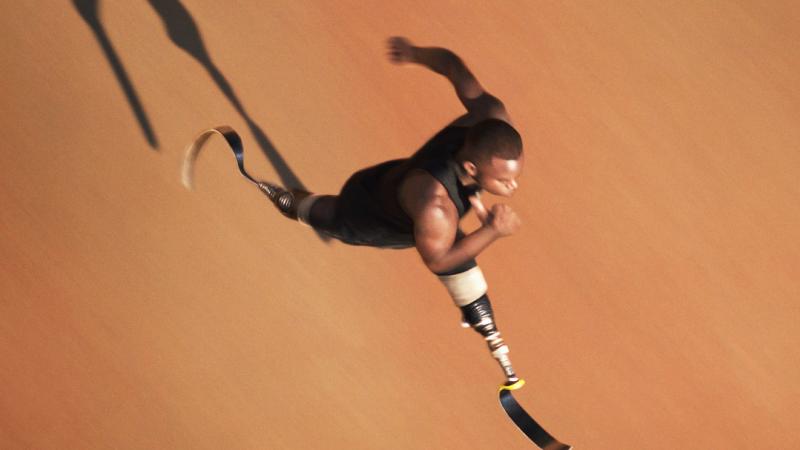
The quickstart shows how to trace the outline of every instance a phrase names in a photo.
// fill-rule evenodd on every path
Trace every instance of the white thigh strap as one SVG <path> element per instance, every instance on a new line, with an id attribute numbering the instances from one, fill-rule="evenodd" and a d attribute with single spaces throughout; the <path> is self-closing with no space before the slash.
<path id="1" fill-rule="evenodd" d="M 488 286 L 480 268 L 476 266 L 464 272 L 452 275 L 440 276 L 438 277 L 445 286 L 450 294 L 455 304 L 460 307 L 465 306 L 481 297 L 487 292 Z"/>

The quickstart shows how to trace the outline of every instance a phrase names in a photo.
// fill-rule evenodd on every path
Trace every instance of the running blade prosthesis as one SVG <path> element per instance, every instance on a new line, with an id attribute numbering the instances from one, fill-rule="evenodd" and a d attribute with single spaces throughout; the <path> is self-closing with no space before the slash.
<path id="1" fill-rule="evenodd" d="M 539 447 L 544 450 L 570 450 L 572 447 L 557 440 L 540 426 L 520 405 L 514 397 L 511 391 L 518 390 L 526 383 L 522 379 L 512 384 L 505 384 L 500 386 L 499 391 L 499 401 L 504 410 L 521 431 Z"/>
<path id="2" fill-rule="evenodd" d="M 216 134 L 223 137 L 235 156 L 238 168 L 242 176 L 255 185 L 264 190 L 259 184 L 260 182 L 254 179 L 244 168 L 243 148 L 240 136 L 230 126 L 218 126 L 206 130 L 199 134 L 193 142 L 186 148 L 182 171 L 182 184 L 189 190 L 193 190 L 193 173 L 194 165 L 200 151 L 205 145 L 209 138 Z"/>

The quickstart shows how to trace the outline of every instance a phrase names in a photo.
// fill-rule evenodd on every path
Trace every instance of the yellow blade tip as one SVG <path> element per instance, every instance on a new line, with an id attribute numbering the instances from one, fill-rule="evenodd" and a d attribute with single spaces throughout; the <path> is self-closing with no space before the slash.
<path id="1" fill-rule="evenodd" d="M 514 391 L 512 390 L 517 390 L 524 386 L 526 382 L 522 379 L 520 379 L 515 382 L 511 384 L 504 384 L 499 387 L 499 391 L 505 390 Z"/>

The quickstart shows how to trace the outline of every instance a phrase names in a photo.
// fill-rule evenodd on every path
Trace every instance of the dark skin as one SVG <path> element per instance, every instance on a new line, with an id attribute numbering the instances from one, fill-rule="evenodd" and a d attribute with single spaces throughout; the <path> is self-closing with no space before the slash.
<path id="1" fill-rule="evenodd" d="M 426 266 L 434 273 L 441 273 L 457 267 L 474 258 L 499 238 L 511 235 L 518 230 L 521 224 L 519 217 L 507 204 L 496 204 L 487 210 L 477 196 L 470 199 L 482 226 L 466 236 L 459 236 L 459 219 L 457 210 L 443 185 L 430 174 L 422 170 L 410 172 L 399 187 L 398 198 L 401 206 L 413 221 L 416 247 Z M 468 127 L 484 120 L 493 118 L 512 123 L 502 102 L 485 90 L 459 57 L 449 50 L 433 47 L 425 48 L 413 46 L 406 38 L 394 37 L 388 40 L 389 61 L 398 64 L 411 63 L 420 64 L 444 76 L 452 83 L 457 95 L 467 112 L 455 120 L 451 125 Z M 475 184 L 492 194 L 511 198 L 517 188 L 517 181 L 523 166 L 524 158 L 509 160 L 493 157 L 475 161 L 460 158 L 461 178 L 464 185 Z"/>

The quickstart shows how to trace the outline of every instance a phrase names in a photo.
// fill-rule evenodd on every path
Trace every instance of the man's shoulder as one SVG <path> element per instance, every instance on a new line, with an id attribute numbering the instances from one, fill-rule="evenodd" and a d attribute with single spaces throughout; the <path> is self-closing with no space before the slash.
<path id="1" fill-rule="evenodd" d="M 428 172 L 422 169 L 414 169 L 408 173 L 399 186 L 398 197 L 401 205 L 407 214 L 412 218 L 421 214 L 431 209 L 441 209 L 445 212 L 449 212 L 450 208 L 455 212 L 455 206 L 449 196 L 447 190 L 441 182 Z"/>
<path id="2" fill-rule="evenodd" d="M 401 194 L 405 193 L 410 196 L 426 199 L 433 200 L 440 198 L 440 197 L 449 198 L 445 186 L 427 170 L 417 168 L 409 171 L 402 181 L 400 187 Z"/>
<path id="3" fill-rule="evenodd" d="M 510 116 L 504 104 L 501 100 L 486 92 L 480 96 L 472 100 L 467 113 L 454 120 L 449 126 L 462 127 L 470 127 L 478 123 L 488 119 L 496 119 L 504 121 L 513 126 Z"/>

